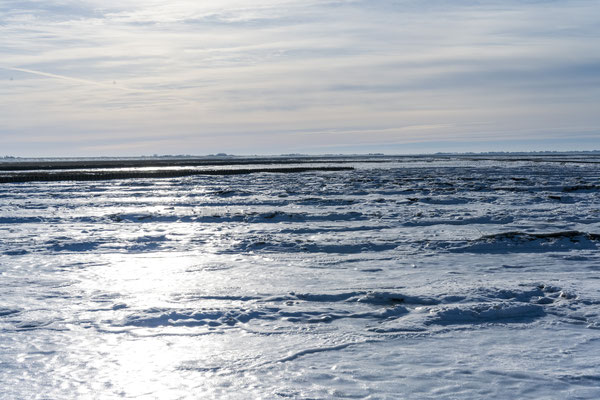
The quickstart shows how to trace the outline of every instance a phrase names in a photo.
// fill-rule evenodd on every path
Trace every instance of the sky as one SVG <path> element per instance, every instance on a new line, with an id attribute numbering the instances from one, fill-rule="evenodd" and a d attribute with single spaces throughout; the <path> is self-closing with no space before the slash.
<path id="1" fill-rule="evenodd" d="M 0 155 L 47 157 L 82 156 L 123 156 L 178 154 L 384 153 L 393 154 L 482 151 L 600 150 L 600 0 L 393 0 L 252 0 L 171 0 L 78 0 L 0 0 Z"/>

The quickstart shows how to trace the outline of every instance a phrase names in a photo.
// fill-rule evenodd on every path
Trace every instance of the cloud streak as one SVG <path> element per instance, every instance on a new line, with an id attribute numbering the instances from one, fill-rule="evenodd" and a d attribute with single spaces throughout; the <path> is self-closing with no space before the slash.
<path id="1" fill-rule="evenodd" d="M 10 67 L 0 67 L 0 68 L 11 71 L 23 72 L 29 74 L 37 75 L 38 76 L 64 80 L 71 82 L 87 85 L 91 85 L 110 88 L 127 91 L 141 91 L 138 89 L 133 89 L 121 87 L 116 85 L 115 81 L 112 86 L 110 84 L 84 79 L 62 75 L 33 70 L 24 68 Z"/>

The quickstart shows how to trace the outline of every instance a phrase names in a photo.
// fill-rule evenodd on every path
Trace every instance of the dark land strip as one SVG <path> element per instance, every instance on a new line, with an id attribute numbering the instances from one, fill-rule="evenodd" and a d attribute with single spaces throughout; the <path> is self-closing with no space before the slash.
<path id="1" fill-rule="evenodd" d="M 344 164 L 360 162 L 379 163 L 389 161 L 388 158 L 375 159 L 364 157 L 312 157 L 308 158 L 278 157 L 263 157 L 261 158 L 195 159 L 175 159 L 171 158 L 163 159 L 158 158 L 144 159 L 125 159 L 87 160 L 83 159 L 75 160 L 44 160 L 5 162 L 0 162 L 0 171 L 63 170 L 133 168 L 164 167 L 185 167 L 259 165 L 304 164 Z"/>
<path id="2" fill-rule="evenodd" d="M 325 166 L 321 167 L 299 167 L 277 168 L 268 168 L 208 170 L 187 169 L 181 170 L 163 170 L 141 171 L 68 171 L 52 172 L 44 171 L 38 172 L 16 173 L 0 174 L 0 183 L 50 182 L 63 181 L 92 181 L 124 179 L 157 178 L 170 178 L 200 175 L 237 175 L 257 173 L 295 173 L 321 171 L 344 171 L 353 170 L 353 167 L 330 166 Z"/>

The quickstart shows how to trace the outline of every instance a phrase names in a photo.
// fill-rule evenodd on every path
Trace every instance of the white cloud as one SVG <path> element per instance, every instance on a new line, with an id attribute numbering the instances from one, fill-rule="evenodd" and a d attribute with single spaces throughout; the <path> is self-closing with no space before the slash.
<path id="1" fill-rule="evenodd" d="M 594 110 L 600 99 L 600 31 L 595 17 L 600 9 L 600 1 L 389 1 L 316 1 L 282 0 L 198 2 L 194 1 L 133 1 L 125 2 L 91 0 L 54 2 L 6 1 L 0 7 L 0 138 L 8 147 L 3 151 L 27 155 L 33 141 L 56 143 L 61 155 L 93 155 L 94 151 L 159 153 L 163 152 L 257 152 L 253 144 L 261 140 L 263 152 L 293 152 L 300 147 L 312 148 L 317 136 L 323 146 L 360 149 L 365 141 L 384 150 L 414 141 L 493 140 L 544 139 L 543 132 L 550 132 L 558 125 L 564 138 L 598 127 L 600 118 Z"/>

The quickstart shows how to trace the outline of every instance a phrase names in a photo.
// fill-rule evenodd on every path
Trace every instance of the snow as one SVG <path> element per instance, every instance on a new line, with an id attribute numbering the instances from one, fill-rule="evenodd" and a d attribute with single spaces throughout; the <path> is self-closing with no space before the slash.
<path id="1" fill-rule="evenodd" d="M 2 399 L 45 398 L 233 398 L 289 398 L 528 399 L 551 398 L 595 399 L 600 397 L 600 239 L 599 164 L 571 162 L 563 163 L 498 159 L 470 159 L 459 157 L 390 158 L 386 163 L 369 163 L 357 158 L 352 171 L 313 171 L 294 174 L 261 174 L 120 180 L 12 183 L 0 185 L 0 378 Z"/>

